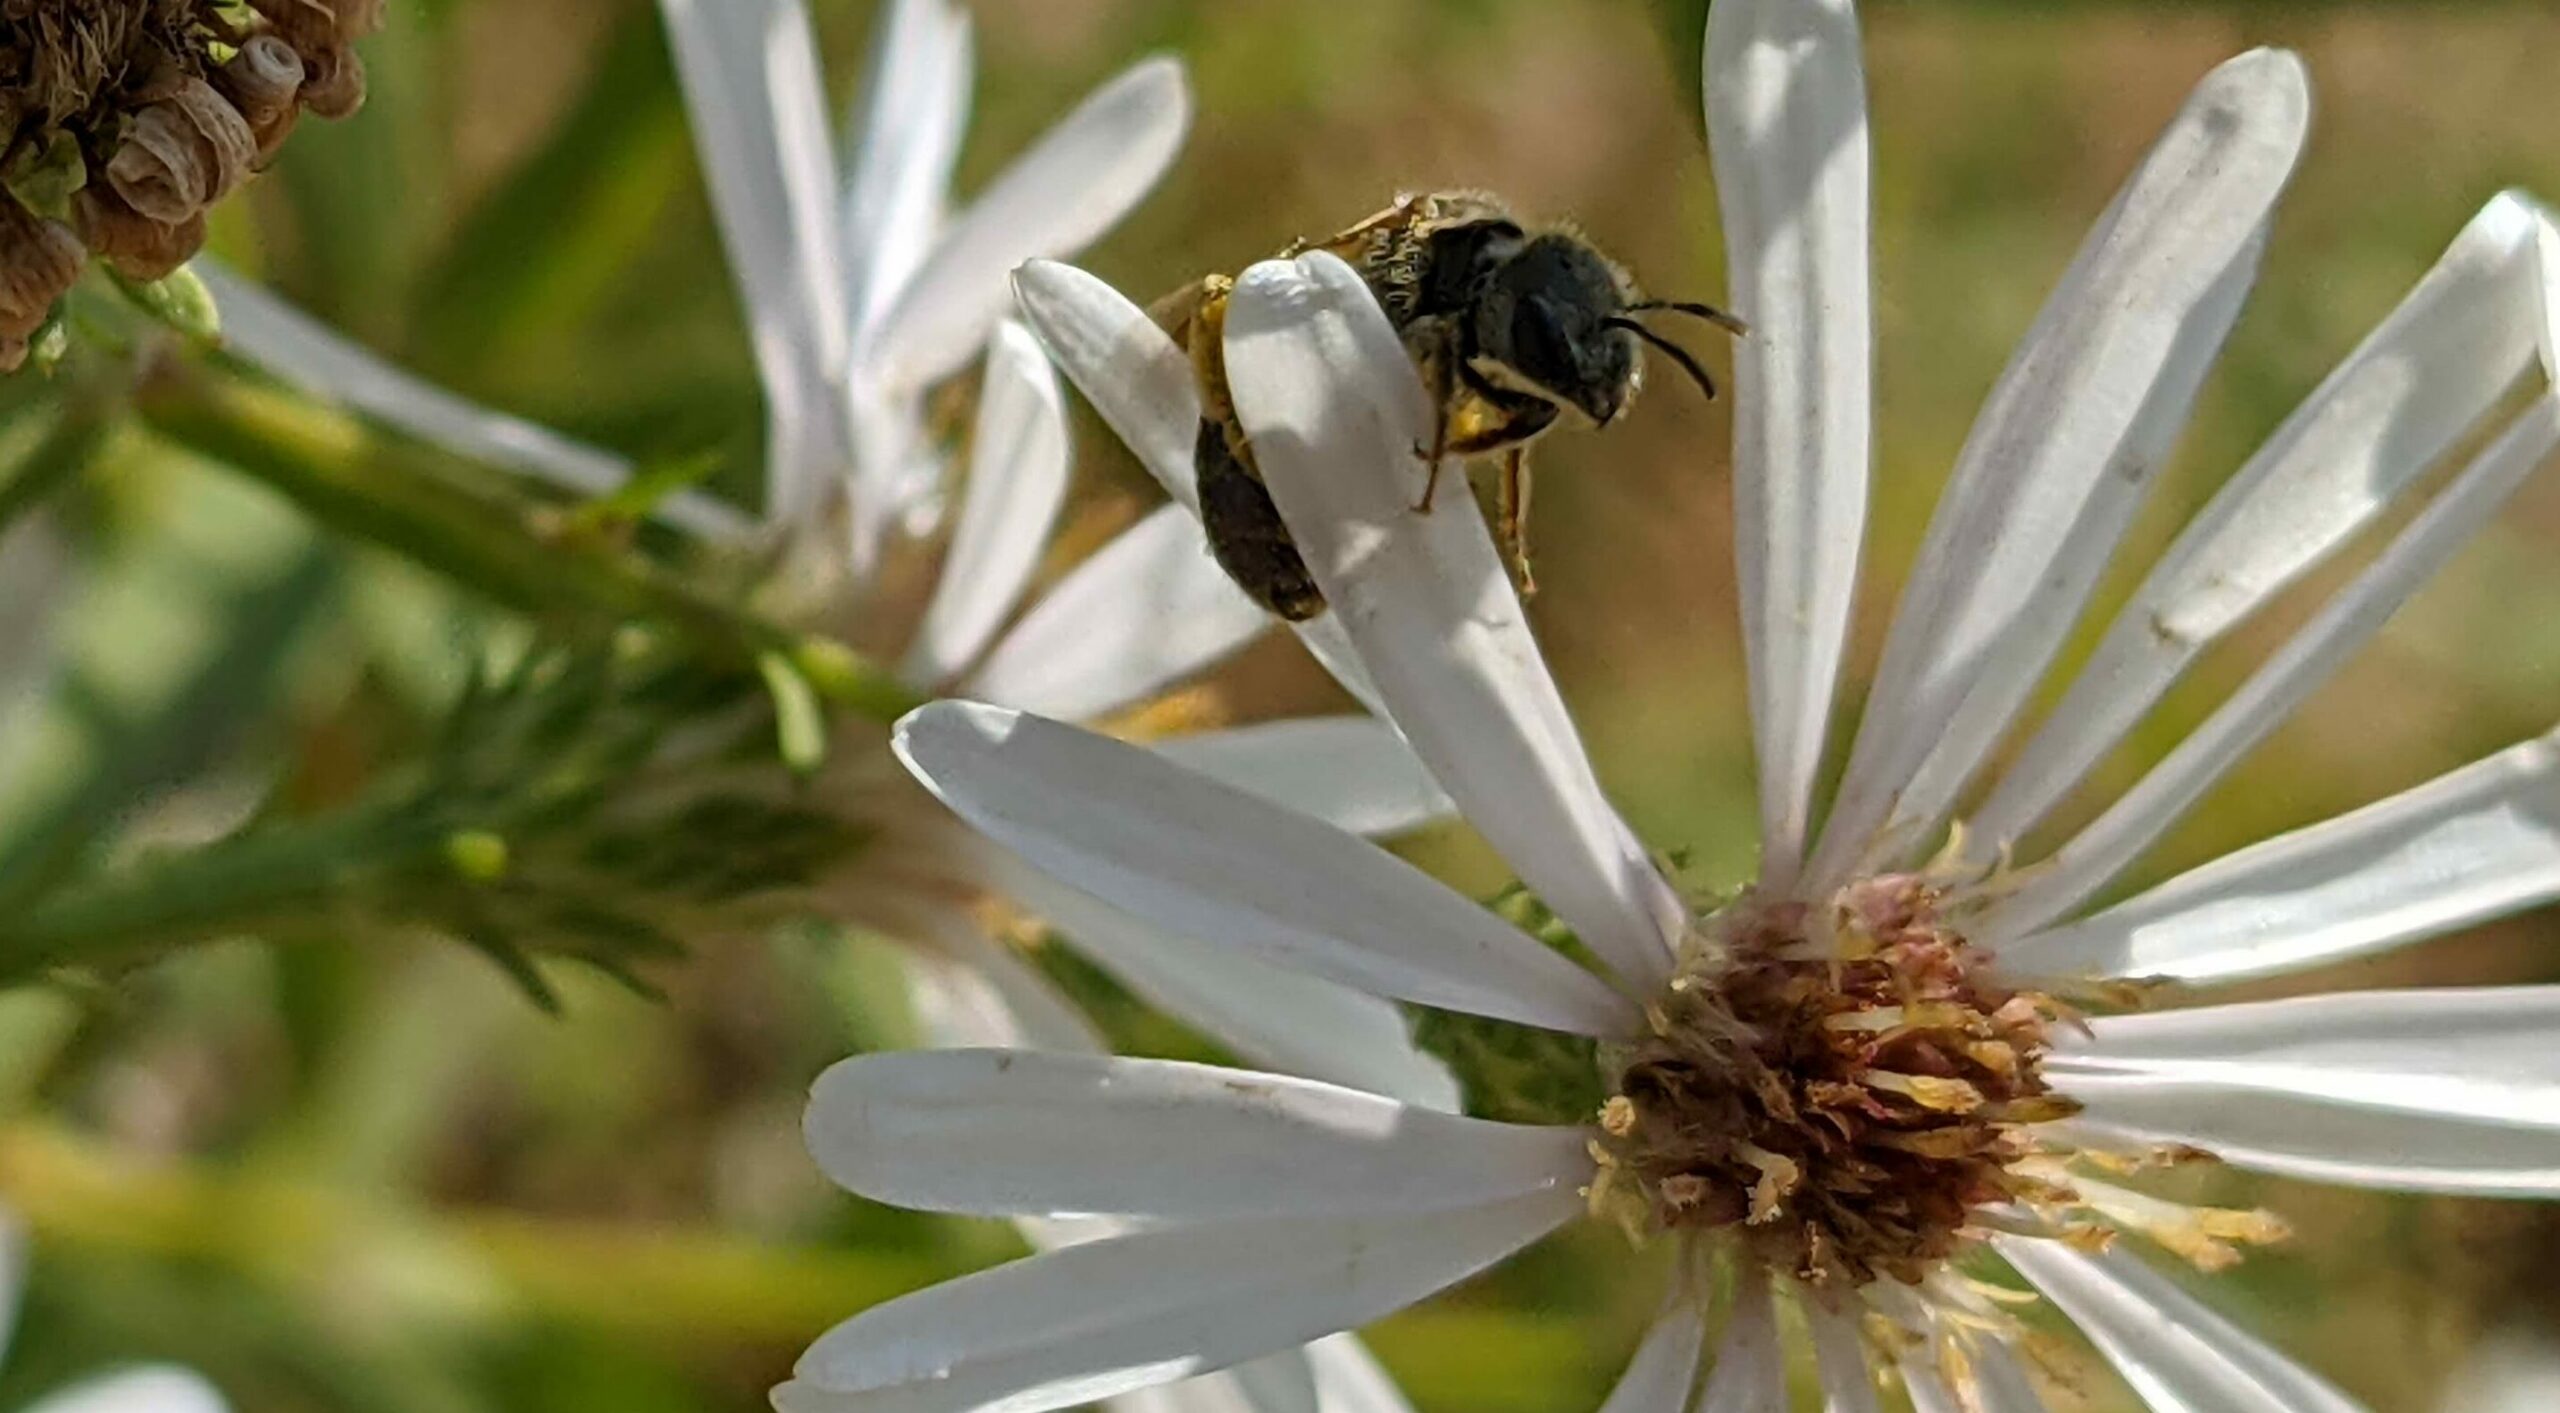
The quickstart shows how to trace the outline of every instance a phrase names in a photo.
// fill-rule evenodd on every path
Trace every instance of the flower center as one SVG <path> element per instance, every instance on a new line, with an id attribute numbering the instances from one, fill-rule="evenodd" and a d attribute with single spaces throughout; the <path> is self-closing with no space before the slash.
<path id="1" fill-rule="evenodd" d="M 1906 873 L 1854 883 L 1825 906 L 1745 897 L 1706 921 L 1703 941 L 1648 1012 L 1648 1034 L 1612 1056 L 1615 1073 L 1597 1144 L 1604 1172 L 1593 1199 L 1650 1230 L 1730 1232 L 1764 1266 L 1816 1285 L 1862 1286 L 1883 1275 L 1914 1285 L 1962 1249 L 1978 1208 L 2036 1198 L 2039 1182 L 2014 1169 L 2037 1151 L 2026 1126 L 2068 1116 L 2076 1106 L 2050 1090 L 2039 1069 L 2048 1027 L 2068 1013 L 2045 995 L 2002 987 L 1943 916 L 1944 890 Z"/>

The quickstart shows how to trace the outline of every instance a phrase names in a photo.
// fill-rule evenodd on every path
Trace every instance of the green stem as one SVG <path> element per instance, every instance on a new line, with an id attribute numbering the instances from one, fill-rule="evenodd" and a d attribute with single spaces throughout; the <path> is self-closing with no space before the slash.
<path id="1" fill-rule="evenodd" d="M 0 985 L 60 965 L 109 966 L 139 961 L 188 943 L 258 930 L 263 922 L 308 919 L 351 893 L 360 881 L 427 859 L 441 846 L 443 836 L 407 810 L 374 805 L 304 819 L 275 821 L 203 846 L 147 856 L 135 862 L 73 879 L 45 893 L 0 928 Z"/>
<path id="2" fill-rule="evenodd" d="M 892 674 L 832 639 L 785 628 L 712 594 L 604 534 L 577 532 L 560 513 L 468 479 L 454 459 L 382 435 L 355 418 L 205 367 L 182 367 L 145 389 L 139 407 L 147 426 L 185 448 L 254 476 L 327 525 L 404 555 L 498 602 L 537 618 L 597 629 L 643 620 L 664 625 L 722 664 L 752 670 L 763 655 L 780 654 L 800 666 L 813 687 L 836 705 L 886 724 L 923 701 Z"/>
<path id="3" fill-rule="evenodd" d="M 22 460 L 0 482 L 0 532 L 4 532 L 26 512 L 41 503 L 77 475 L 101 439 L 107 425 L 99 398 L 76 396 L 68 400 L 55 422 Z"/>

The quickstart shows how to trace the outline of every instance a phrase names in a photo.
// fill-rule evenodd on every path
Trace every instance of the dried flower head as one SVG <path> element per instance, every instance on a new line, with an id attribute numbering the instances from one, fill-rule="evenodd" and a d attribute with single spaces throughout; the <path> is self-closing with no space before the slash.
<path id="1" fill-rule="evenodd" d="M 54 247 L 82 243 L 127 275 L 153 279 L 178 267 L 202 244 L 206 213 L 254 171 L 274 159 L 303 109 L 334 119 L 354 113 L 364 99 L 364 69 L 350 44 L 381 26 L 381 0 L 260 0 L 244 9 L 226 0 L 0 0 L 0 186 L 31 214 L 8 223 L 11 242 L 45 244 L 46 259 L 13 259 L 6 276 L 8 309 L 0 314 L 0 354 L 13 364 L 23 354 L 9 328 L 38 326 L 70 281 Z M 71 220 L 35 228 L 35 213 Z M 32 312 L 17 307 L 49 290 Z"/>

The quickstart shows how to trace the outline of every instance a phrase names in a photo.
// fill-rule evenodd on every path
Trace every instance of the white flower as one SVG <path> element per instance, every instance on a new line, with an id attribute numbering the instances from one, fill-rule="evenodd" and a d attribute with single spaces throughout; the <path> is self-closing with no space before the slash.
<path id="1" fill-rule="evenodd" d="M 917 415 L 922 391 L 987 350 L 962 501 L 927 609 L 899 655 L 905 681 L 1085 722 L 1124 713 L 1238 650 L 1274 622 L 1230 583 L 1207 554 L 1193 505 L 1166 505 L 1093 553 L 1018 616 L 1067 493 L 1070 433 L 1051 365 L 1021 326 L 1001 320 L 1010 270 L 1029 256 L 1068 253 L 1100 234 L 1155 183 L 1188 127 L 1188 92 L 1178 64 L 1150 59 L 1105 87 L 1018 161 L 954 221 L 944 220 L 945 187 L 968 95 L 969 22 L 948 0 L 896 0 L 876 52 L 840 213 L 810 35 L 798 0 L 664 4 L 717 208 L 749 315 L 772 418 L 767 516 L 778 524 L 812 523 L 849 466 L 853 537 L 845 580 L 858 588 L 897 509 L 941 473 Z M 1036 914 L 1138 995 L 1258 1063 L 1374 1088 L 1429 1107 L 1456 1104 L 1447 1071 L 1414 1048 L 1392 1004 L 1239 954 L 1201 954 L 1111 906 L 1028 869 L 954 822 L 891 763 L 882 736 L 836 744 L 822 788 L 830 810 L 878 828 L 855 862 L 800 901 L 904 943 L 919 1016 L 935 1044 L 1008 1044 L 1099 1055 L 1103 1039 L 1042 973 L 992 931 L 990 914 Z M 230 349 L 284 377 L 448 449 L 596 495 L 631 475 L 627 461 L 428 385 L 236 276 L 209 268 Z M 1401 833 L 1447 813 L 1448 802 L 1392 728 L 1349 714 L 1209 731 L 1158 743 L 1166 757 L 1366 835 Z M 1391 1413 L 1403 1405 L 1357 1341 L 1341 1338 L 1126 1405 L 1123 1412 L 1278 1413 L 1317 1405 L 1331 1413 Z M 714 539 L 759 534 L 750 520 L 712 498 L 686 494 L 661 507 L 666 519 Z M 1302 630 L 1340 672 L 1349 656 L 1329 621 Z M 1098 1228 L 1038 1225 L 1035 1240 L 1090 1238 Z M 1186 426 L 1179 474 L 1189 480 Z"/>
<path id="2" fill-rule="evenodd" d="M 1738 1413 L 1786 1406 L 1776 1297 L 1800 1307 L 1832 1410 L 1872 1409 L 1888 1367 L 1920 1410 L 2043 1408 L 2005 1303 L 1956 1264 L 1994 1253 L 2076 1324 L 2155 1410 L 2333 1413 L 2355 1405 L 2152 1270 L 2127 1234 L 2213 1269 L 2283 1230 L 2270 1214 L 2186 1208 L 2122 1185 L 2124 1174 L 2206 1150 L 2251 1170 L 2417 1192 L 2560 1197 L 2560 986 L 2365 992 L 2077 1019 L 2054 994 L 2137 1001 L 2150 976 L 2208 985 L 2379 952 L 2560 895 L 2560 732 L 2335 820 L 2244 850 L 2089 917 L 2078 909 L 2329 674 L 2559 442 L 2560 235 L 2530 202 L 2503 195 L 2188 527 L 2055 713 L 1944 848 L 1930 849 L 2078 616 L 2236 314 L 2308 120 L 2306 79 L 2290 54 L 2251 52 L 2210 74 L 2107 211 L 1999 383 L 1950 482 L 1897 615 L 1826 829 L 1809 824 L 1853 576 L 1870 450 L 1866 126 L 1855 20 L 1845 0 L 1725 0 L 1709 25 L 1705 81 L 1743 342 L 1736 391 L 1743 600 L 1766 836 L 1759 883 L 1710 911 L 1684 900 L 1602 796 L 1476 506 L 1459 496 L 1414 514 L 1429 410 L 1395 332 L 1350 267 L 1322 253 L 1247 271 L 1227 319 L 1228 374 L 1271 491 L 1390 717 L 1468 817 L 1601 965 L 1590 971 L 1380 849 L 1123 744 L 996 705 L 940 702 L 901 725 L 902 758 L 965 818 L 1042 869 L 1208 951 L 1250 954 L 1400 1000 L 1591 1038 L 1595 1120 L 1542 1126 L 1466 1119 L 1319 1082 L 1161 1062 L 985 1051 L 858 1057 L 820 1079 L 809 1120 L 821 1164 L 854 1191 L 935 1211 L 1116 1216 L 1139 1230 L 969 1276 L 866 1311 L 817 1342 L 776 1400 L 788 1410 L 1046 1410 L 1228 1364 L 1375 1319 L 1499 1260 L 1588 1210 L 1677 1247 L 1673 1289 L 1607 1409 Z M 2049 858 L 2010 866 L 2009 848 L 2208 644 L 2339 548 L 2442 459 L 2479 447 L 2415 518 L 2141 784 Z M 1105 288 L 1054 266 L 1024 276 L 1025 311 L 1075 379 L 1151 462 L 1181 413 L 1179 355 Z M 1711 1362 L 1706 1312 L 1729 1301 Z"/>
<path id="3" fill-rule="evenodd" d="M 28 1404 L 23 1413 L 226 1413 L 228 1405 L 219 1392 L 198 1374 L 179 1366 L 154 1364 L 131 1367 L 85 1378 Z M 15 1215 L 0 1207 L 0 1353 L 5 1353 L 14 1324 L 23 1287 L 26 1246 L 24 1229 Z"/>

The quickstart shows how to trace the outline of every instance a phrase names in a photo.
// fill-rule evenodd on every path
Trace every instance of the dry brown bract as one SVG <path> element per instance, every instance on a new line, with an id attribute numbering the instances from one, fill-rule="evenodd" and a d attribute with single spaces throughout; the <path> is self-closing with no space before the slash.
<path id="1" fill-rule="evenodd" d="M 352 44 L 382 24 L 382 0 L 252 0 L 250 19 L 211 0 L 0 0 L 0 242 L 0 372 L 15 368 L 25 355 L 25 342 L 78 271 L 77 258 L 64 265 L 65 241 L 75 258 L 82 245 L 131 278 L 158 279 L 184 262 L 202 243 L 206 212 L 276 154 L 302 111 L 333 119 L 356 112 L 364 96 L 364 71 Z M 63 205 L 64 170 L 77 189 Z"/>

